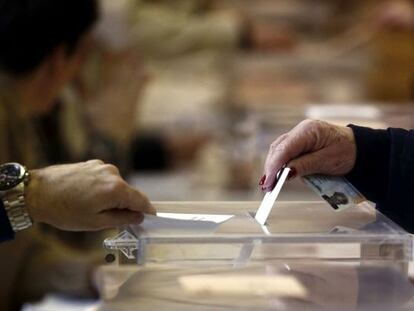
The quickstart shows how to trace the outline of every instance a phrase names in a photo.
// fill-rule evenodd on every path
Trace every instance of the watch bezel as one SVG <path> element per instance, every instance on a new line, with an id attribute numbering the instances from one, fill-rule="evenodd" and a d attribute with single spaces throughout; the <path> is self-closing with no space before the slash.
<path id="1" fill-rule="evenodd" d="M 18 176 L 13 175 L 13 179 L 14 177 L 16 179 L 12 181 L 14 182 L 0 180 L 0 190 L 1 192 L 6 191 L 12 189 L 21 183 L 25 181 L 26 173 L 26 168 L 22 165 L 18 163 L 12 162 L 8 163 L 5 163 L 0 165 L 0 175 L 2 174 L 1 172 L 6 168 L 8 168 L 12 166 L 14 167 L 18 167 L 20 171 Z"/>

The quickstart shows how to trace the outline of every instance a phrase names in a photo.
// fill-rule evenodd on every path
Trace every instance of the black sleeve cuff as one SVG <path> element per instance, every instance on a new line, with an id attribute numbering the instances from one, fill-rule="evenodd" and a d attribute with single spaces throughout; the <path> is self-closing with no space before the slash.
<path id="1" fill-rule="evenodd" d="M 14 239 L 15 235 L 14 231 L 12 228 L 8 217 L 3 203 L 1 199 L 0 201 L 0 242 L 2 242 Z"/>
<path id="2" fill-rule="evenodd" d="M 379 130 L 353 125 L 348 125 L 353 131 L 355 138 L 357 152 L 355 165 L 353 169 L 346 177 L 354 186 L 370 200 L 377 203 L 385 199 L 386 194 L 389 170 L 390 148 L 390 141 L 389 132 L 386 130 Z"/>

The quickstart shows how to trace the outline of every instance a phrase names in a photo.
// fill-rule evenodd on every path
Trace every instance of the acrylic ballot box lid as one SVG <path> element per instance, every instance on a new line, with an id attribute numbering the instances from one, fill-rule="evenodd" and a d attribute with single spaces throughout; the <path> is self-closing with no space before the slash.
<path id="1" fill-rule="evenodd" d="M 375 261 L 408 262 L 412 256 L 412 238 L 409 234 L 385 216 L 377 211 L 372 206 L 366 205 L 337 212 L 324 202 L 277 202 L 265 226 L 262 226 L 253 219 L 260 202 L 159 202 L 154 204 L 158 213 L 192 214 L 196 220 L 199 214 L 215 215 L 217 221 L 190 221 L 163 219 L 149 216 L 143 223 L 125 228 L 117 235 L 104 241 L 104 245 L 109 253 L 107 258 L 116 259 L 119 264 L 130 263 L 140 264 L 155 263 L 169 263 L 190 265 L 213 264 L 243 265 L 249 262 L 267 262 L 290 259 L 350 261 Z"/>
<path id="2" fill-rule="evenodd" d="M 414 286 L 407 276 L 399 270 L 387 265 L 367 263 L 359 264 L 316 262 L 294 262 L 284 261 L 277 263 L 252 264 L 246 267 L 231 268 L 206 266 L 200 267 L 178 267 L 150 265 L 145 267 L 135 266 L 104 266 L 98 270 L 98 278 L 103 302 L 98 311 L 163 310 L 173 311 L 242 310 L 315 311 L 325 310 L 346 311 L 356 310 L 365 311 L 414 310 Z"/>

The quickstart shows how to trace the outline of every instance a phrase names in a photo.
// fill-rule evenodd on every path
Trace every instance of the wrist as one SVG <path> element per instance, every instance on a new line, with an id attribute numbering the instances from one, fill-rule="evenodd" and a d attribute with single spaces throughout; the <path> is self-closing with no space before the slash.
<path id="1" fill-rule="evenodd" d="M 366 127 L 357 126 L 350 123 L 347 127 L 352 130 L 354 136 L 355 152 L 355 165 L 349 173 L 353 176 L 356 175 L 361 175 L 372 176 L 377 175 L 379 171 L 383 171 L 384 176 L 388 174 L 388 166 L 390 154 L 390 149 L 389 147 L 391 143 L 389 134 L 387 130 L 377 129 L 373 129 Z"/>
<path id="2" fill-rule="evenodd" d="M 0 165 L 0 193 L 2 202 L 11 226 L 15 233 L 28 228 L 32 225 L 32 220 L 29 215 L 26 206 L 25 191 L 25 187 L 30 177 L 25 167 L 18 163 L 9 162 Z"/>
<path id="3" fill-rule="evenodd" d="M 357 149 L 354 132 L 353 131 L 350 127 L 344 127 L 347 142 L 346 146 L 347 150 L 349 159 L 347 168 L 345 174 L 347 174 L 352 171 L 355 165 L 357 156 Z"/>
<path id="4" fill-rule="evenodd" d="M 44 222 L 43 219 L 41 210 L 42 204 L 42 194 L 40 183 L 40 170 L 32 170 L 28 173 L 30 173 L 30 180 L 27 184 L 25 188 L 25 195 L 26 207 L 29 215 L 34 222 Z"/>

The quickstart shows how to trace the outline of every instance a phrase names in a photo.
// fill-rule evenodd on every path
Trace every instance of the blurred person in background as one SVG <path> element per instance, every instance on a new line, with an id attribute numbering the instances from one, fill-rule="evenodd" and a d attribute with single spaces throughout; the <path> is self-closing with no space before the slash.
<path id="1" fill-rule="evenodd" d="M 13 161 L 23 163 L 31 169 L 48 163 L 37 135 L 33 118 L 49 112 L 53 106 L 64 85 L 76 75 L 84 59 L 90 40 L 89 31 L 98 16 L 96 1 L 77 1 L 71 5 L 66 2 L 59 4 L 52 1 L 10 1 L 2 0 L 1 4 L 2 20 L 1 18 L 0 39 L 2 43 L 2 48 L 0 52 L 0 99 L 1 136 L 0 163 Z"/>
<path id="2" fill-rule="evenodd" d="M 414 72 L 413 68 L 414 56 L 414 2 L 410 0 L 353 1 L 338 0 L 333 2 L 336 8 L 328 24 L 332 29 L 341 31 L 330 40 L 330 47 L 336 49 L 339 53 L 338 57 L 345 56 L 349 53 L 362 52 L 367 52 L 370 61 L 366 62 L 367 70 L 364 77 L 365 81 L 366 95 L 370 100 L 393 103 L 411 102 L 414 97 Z"/>
<path id="3" fill-rule="evenodd" d="M 50 164 L 46 151 L 49 144 L 48 137 L 42 137 L 34 119 L 52 110 L 57 98 L 65 85 L 76 76 L 88 50 L 91 41 L 90 30 L 99 15 L 96 0 L 70 0 L 65 1 L 41 0 L 0 0 L 0 39 L 2 47 L 0 53 L 0 163 L 11 162 L 19 162 L 28 166 L 30 170 Z M 91 297 L 96 295 L 91 279 L 93 269 L 100 260 L 101 256 L 100 252 L 81 252 L 61 243 L 59 239 L 39 231 L 37 226 L 18 234 L 15 240 L 0 246 L 2 283 L 0 294 L 0 310 L 19 310 L 21 304 L 30 299 L 38 299 L 47 292 L 57 292 L 84 297 Z M 80 220 L 77 226 L 70 225 L 66 216 L 58 213 L 60 205 L 74 204 L 78 207 L 83 205 L 70 200 L 72 196 L 90 203 L 96 199 L 102 198 L 101 194 L 92 190 L 99 188 L 97 181 L 106 181 L 104 173 L 108 167 L 98 160 L 85 163 L 62 165 L 31 171 L 32 179 L 28 185 L 28 209 L 34 220 L 53 224 L 61 228 L 83 230 L 88 228 L 80 224 L 85 218 Z M 116 225 L 117 215 L 108 216 L 107 226 L 98 219 L 104 214 L 94 217 L 95 229 Z M 109 177 L 122 180 L 115 167 L 111 167 Z M 92 201 L 86 196 L 74 194 L 80 188 L 92 195 Z M 147 200 L 122 181 L 123 188 Z M 46 211 L 34 210 L 35 202 L 39 203 Z M 94 173 L 98 174 L 94 186 L 89 184 Z M 44 185 L 42 191 L 32 190 L 40 185 Z M 134 216 L 128 222 L 138 222 L 138 218 Z M 82 179 L 78 182 L 70 183 L 76 178 Z M 104 206 L 103 202 L 94 201 L 100 206 Z M 64 217 L 59 224 L 58 217 Z M 93 224 L 89 223 L 89 229 L 93 228 Z M 54 206 L 55 210 L 46 210 Z M 41 193 L 46 188 L 47 194 Z M 67 197 L 69 191 L 72 195 Z"/>
<path id="4" fill-rule="evenodd" d="M 131 16 L 142 8 L 135 5 L 133 1 L 103 1 L 99 1 L 101 14 L 97 25 L 88 37 L 88 43 L 84 53 L 82 64 L 70 83 L 66 84 L 54 101 L 53 107 L 34 120 L 39 138 L 44 149 L 44 157 L 48 163 L 80 161 L 95 157 L 117 165 L 125 176 L 135 170 L 165 170 L 191 162 L 200 148 L 208 138 L 206 134 L 198 135 L 191 133 L 176 135 L 170 132 L 162 132 L 158 131 L 144 132 L 137 131 L 136 117 L 142 91 L 147 87 L 147 83 L 151 78 L 146 68 L 146 61 L 142 55 L 143 47 L 132 34 L 133 23 Z"/>
<path id="5" fill-rule="evenodd" d="M 138 0 L 130 7 L 133 14 L 132 18 L 134 23 L 131 33 L 135 44 L 139 45 L 143 53 L 151 57 L 168 57 L 182 55 L 200 51 L 230 51 L 237 47 L 242 38 L 244 23 L 244 18 L 236 9 L 218 10 L 213 10 L 214 6 L 214 1 L 199 0 L 176 0 L 172 1 L 164 0 Z"/>
<path id="6" fill-rule="evenodd" d="M 57 1 L 47 0 L 20 1 L 0 0 L 0 39 L 2 43 L 0 54 L 0 163 L 11 162 L 23 163 L 30 169 L 56 163 L 82 161 L 92 157 L 102 158 L 107 162 L 118 164 L 124 173 L 133 168 L 162 169 L 183 161 L 189 161 L 206 137 L 185 137 L 177 139 L 154 135 L 137 137 L 134 132 L 134 114 L 139 90 L 145 81 L 142 63 L 134 52 L 118 50 L 114 53 L 108 52 L 107 47 L 94 39 L 91 29 L 98 17 L 98 5 L 96 0 Z M 0 250 L 4 258 L 13 258 L 13 265 L 8 265 L 0 295 L 3 310 L 18 308 L 19 304 L 28 299 L 37 299 L 47 292 L 56 291 L 83 296 L 94 295 L 90 282 L 91 270 L 100 259 L 94 249 L 90 252 L 88 238 L 83 235 L 56 234 L 66 241 L 71 241 L 70 245 L 60 244 L 54 235 L 47 235 L 34 228 L 19 235 L 15 241 L 1 245 Z M 85 62 L 98 64 L 97 75 L 91 74 L 97 87 L 88 89 L 80 71 Z M 97 104 L 93 108 L 80 106 L 91 101 Z M 85 163 L 79 163 L 77 167 L 81 170 Z M 41 170 L 51 173 L 54 168 Z M 72 81 L 72 88 L 64 88 Z M 84 255 L 72 247 L 80 248 Z M 74 275 L 69 279 L 67 273 Z M 90 108 L 90 114 L 85 112 Z"/>

